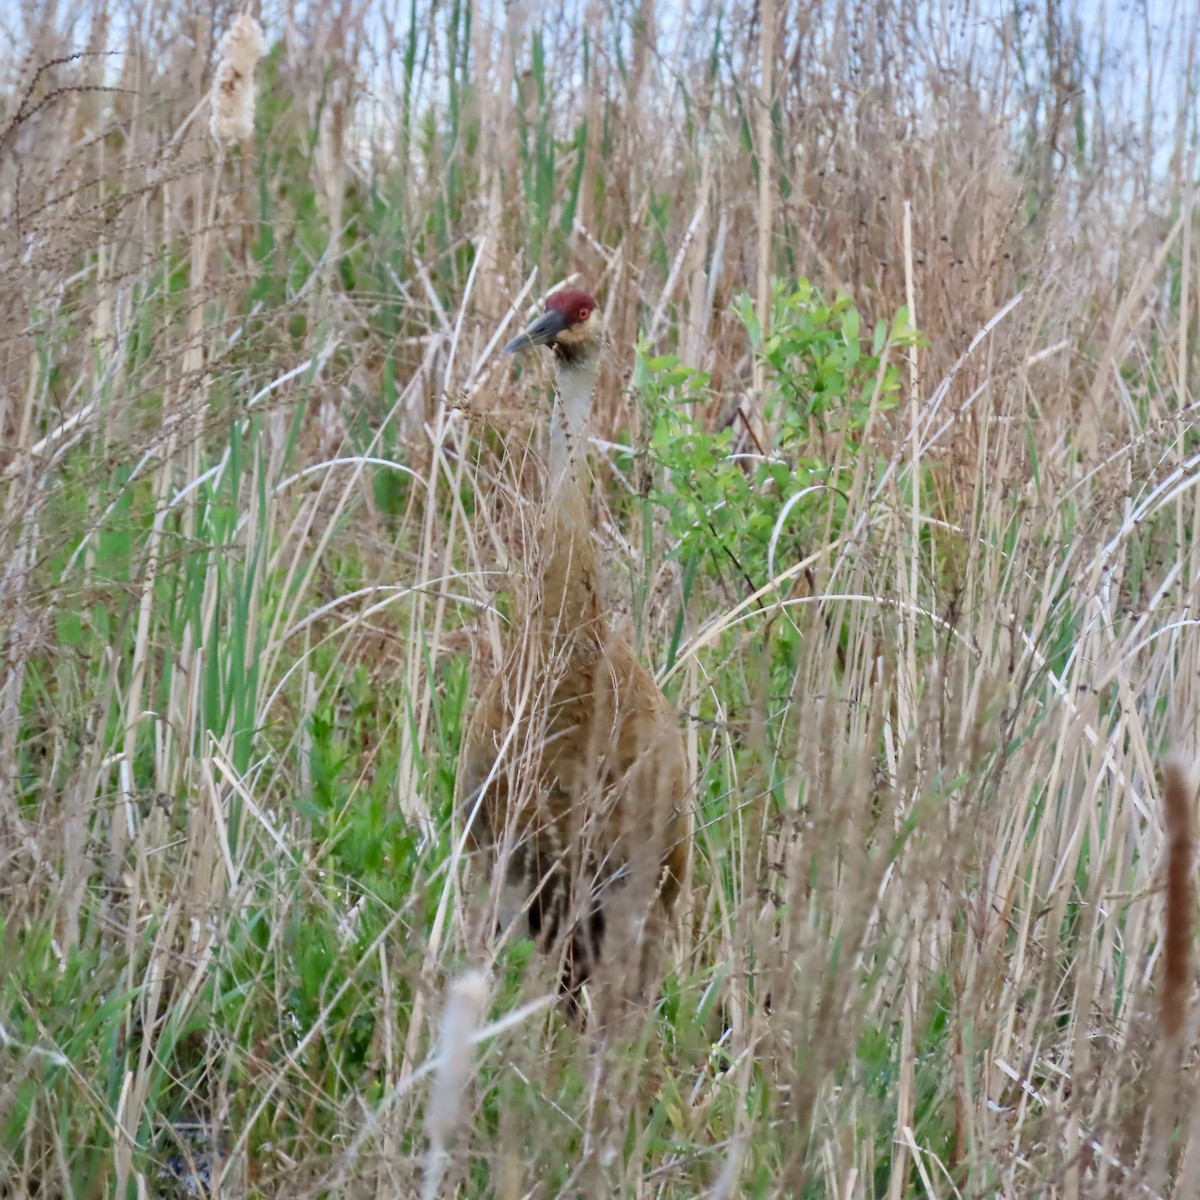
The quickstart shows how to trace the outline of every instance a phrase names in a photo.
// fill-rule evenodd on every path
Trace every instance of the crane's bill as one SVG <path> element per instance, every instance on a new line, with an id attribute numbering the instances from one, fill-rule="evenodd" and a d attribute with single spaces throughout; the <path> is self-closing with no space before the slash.
<path id="1" fill-rule="evenodd" d="M 523 332 L 509 342 L 503 349 L 503 354 L 512 354 L 531 346 L 550 345 L 567 327 L 568 323 L 564 314 L 552 309 L 540 316 Z"/>

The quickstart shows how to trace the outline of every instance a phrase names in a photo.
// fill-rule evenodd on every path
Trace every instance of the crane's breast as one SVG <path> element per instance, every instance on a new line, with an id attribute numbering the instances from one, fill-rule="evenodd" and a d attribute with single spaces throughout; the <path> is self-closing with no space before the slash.
<path id="1" fill-rule="evenodd" d="M 558 678 L 538 695 L 517 704 L 511 671 L 496 676 L 481 699 L 467 734 L 459 781 L 459 806 L 467 817 L 477 806 L 470 832 L 474 848 L 534 840 L 570 852 L 575 861 L 593 860 L 621 872 L 632 860 L 645 860 L 646 872 L 661 875 L 662 899 L 670 906 L 684 876 L 688 858 L 685 811 L 687 778 L 684 744 L 675 715 L 650 674 L 637 662 L 627 644 L 615 638 L 596 653 L 580 654 L 559 665 Z"/>

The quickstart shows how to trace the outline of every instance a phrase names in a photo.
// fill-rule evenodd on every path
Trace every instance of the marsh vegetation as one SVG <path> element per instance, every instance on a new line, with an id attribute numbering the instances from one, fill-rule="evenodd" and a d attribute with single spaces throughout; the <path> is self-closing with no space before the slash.
<path id="1" fill-rule="evenodd" d="M 1186 927 L 1163 941 L 1164 762 L 1198 762 L 1200 518 L 1197 413 L 1196 10 L 1116 40 L 1079 5 L 740 3 L 264 5 L 255 112 L 210 132 L 209 94 L 236 5 L 30 4 L 5 9 L 0 160 L 0 1197 L 209 1196 L 1068 1197 L 1200 1194 Z M 610 340 L 593 409 L 592 502 L 611 619 L 679 710 L 689 761 L 694 852 L 659 1002 L 623 1040 L 580 1037 L 555 1010 L 553 974 L 519 938 L 492 952 L 480 936 L 479 876 L 452 803 L 471 680 L 499 664 L 545 460 L 549 378 L 535 363 L 520 376 L 497 351 L 562 280 L 600 298 Z"/>

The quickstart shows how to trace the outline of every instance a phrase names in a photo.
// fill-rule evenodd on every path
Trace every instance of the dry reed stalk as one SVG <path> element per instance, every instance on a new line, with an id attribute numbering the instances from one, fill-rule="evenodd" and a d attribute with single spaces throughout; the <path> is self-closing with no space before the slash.
<path id="1" fill-rule="evenodd" d="M 770 328 L 774 189 L 772 176 L 774 153 L 773 125 L 776 21 L 775 0 L 763 0 L 759 7 L 758 88 L 754 140 L 754 148 L 758 166 L 756 314 L 761 328 L 765 333 Z M 761 362 L 756 360 L 753 377 L 753 395 L 750 416 L 752 428 L 760 443 L 768 444 L 763 408 L 764 377 Z"/>

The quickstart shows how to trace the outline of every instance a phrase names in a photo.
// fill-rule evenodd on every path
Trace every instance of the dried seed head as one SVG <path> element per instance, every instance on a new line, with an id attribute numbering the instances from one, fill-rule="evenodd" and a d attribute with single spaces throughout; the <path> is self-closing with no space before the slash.
<path id="1" fill-rule="evenodd" d="M 221 56 L 214 81 L 211 100 L 210 132 L 222 146 L 248 138 L 253 130 L 255 103 L 253 72 L 266 47 L 261 27 L 257 21 L 247 13 L 242 13 L 222 38 L 219 47 Z"/>
<path id="2" fill-rule="evenodd" d="M 463 1114 L 463 1091 L 470 1077 L 473 1051 L 473 1038 L 487 1002 L 487 983 L 482 971 L 470 970 L 453 983 L 443 1012 L 438 1071 L 431 1090 L 426 1117 L 426 1124 L 429 1143 L 422 1200 L 434 1200 L 440 1193 L 440 1187 L 447 1165 L 447 1144 Z"/>

